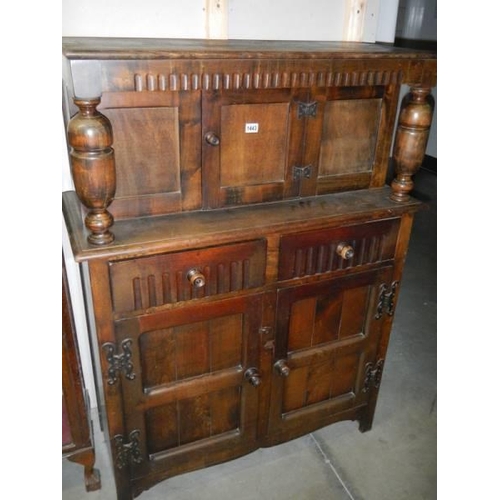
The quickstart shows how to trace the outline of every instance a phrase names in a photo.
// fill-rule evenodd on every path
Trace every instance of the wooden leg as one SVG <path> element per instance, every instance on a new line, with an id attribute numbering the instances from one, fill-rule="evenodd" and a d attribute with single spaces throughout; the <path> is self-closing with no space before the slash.
<path id="1" fill-rule="evenodd" d="M 100 489 L 101 487 L 100 471 L 92 466 L 85 466 L 84 475 L 86 491 L 95 491 Z"/>
<path id="2" fill-rule="evenodd" d="M 359 431 L 363 433 L 371 430 L 373 422 L 374 414 L 374 405 L 372 409 L 371 406 L 372 405 L 368 406 L 359 419 Z"/>
<path id="3" fill-rule="evenodd" d="M 100 471 L 94 467 L 95 463 L 95 453 L 93 448 L 88 448 L 75 453 L 68 457 L 69 460 L 84 466 L 84 476 L 86 491 L 95 491 L 101 489 Z"/>

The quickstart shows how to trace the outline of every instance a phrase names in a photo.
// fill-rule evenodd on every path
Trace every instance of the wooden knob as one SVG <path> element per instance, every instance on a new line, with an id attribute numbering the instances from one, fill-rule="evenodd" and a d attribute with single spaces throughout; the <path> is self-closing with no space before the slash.
<path id="1" fill-rule="evenodd" d="M 253 386 L 256 387 L 260 385 L 262 381 L 261 382 L 261 377 L 260 373 L 256 368 L 252 367 L 247 370 L 246 371 L 244 375 L 246 380 Z"/>
<path id="2" fill-rule="evenodd" d="M 344 242 L 339 243 L 339 244 L 336 249 L 336 253 L 343 259 L 347 260 L 351 259 L 354 255 L 354 251 L 353 247 Z"/>
<path id="3" fill-rule="evenodd" d="M 218 136 L 213 132 L 209 132 L 205 134 L 204 138 L 207 143 L 212 146 L 217 146 L 220 144 L 220 140 Z"/>
<path id="4" fill-rule="evenodd" d="M 290 369 L 287 365 L 285 360 L 281 359 L 283 360 L 278 360 L 274 365 L 275 370 L 280 376 L 284 377 L 288 377 L 290 373 Z"/>
<path id="5" fill-rule="evenodd" d="M 204 284 L 206 283 L 205 276 L 197 269 L 191 269 L 187 274 L 187 278 L 190 282 L 193 287 L 197 288 L 201 288 L 206 285 Z"/>

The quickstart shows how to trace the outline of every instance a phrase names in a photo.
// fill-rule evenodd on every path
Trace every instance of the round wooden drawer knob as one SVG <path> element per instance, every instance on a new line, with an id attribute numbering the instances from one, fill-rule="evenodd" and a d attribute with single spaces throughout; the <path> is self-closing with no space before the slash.
<path id="1" fill-rule="evenodd" d="M 197 288 L 201 288 L 204 287 L 206 282 L 205 277 L 199 270 L 195 269 L 192 269 L 187 273 L 187 277 L 193 287 Z"/>
<path id="2" fill-rule="evenodd" d="M 351 259 L 354 255 L 354 251 L 353 247 L 344 242 L 340 242 L 336 249 L 336 252 L 342 259 L 347 260 Z"/>

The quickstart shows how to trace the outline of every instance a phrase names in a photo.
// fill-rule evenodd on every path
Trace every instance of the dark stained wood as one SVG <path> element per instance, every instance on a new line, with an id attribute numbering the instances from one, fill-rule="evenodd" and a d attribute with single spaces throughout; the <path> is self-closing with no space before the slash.
<path id="1" fill-rule="evenodd" d="M 262 59 L 279 57 L 284 59 L 309 58 L 327 58 L 344 59 L 349 58 L 435 59 L 435 52 L 424 52 L 395 47 L 385 44 L 360 43 L 354 42 L 284 41 L 181 39 L 167 39 L 137 38 L 130 39 L 107 37 L 63 37 L 63 52 L 67 57 L 77 59 L 128 59 L 132 60 L 151 59 L 171 59 L 218 58 L 249 58 Z"/>
<path id="2" fill-rule="evenodd" d="M 114 152 L 112 148 L 112 129 L 108 118 L 98 112 L 96 108 L 100 101 L 100 97 L 93 99 L 75 99 L 75 103 L 79 108 L 79 112 L 70 120 L 67 131 L 68 143 L 70 147 L 70 163 L 75 189 L 83 205 L 89 210 L 85 218 L 85 225 L 90 231 L 88 241 L 94 245 L 105 245 L 111 243 L 114 237 L 109 230 L 113 223 L 113 216 L 106 210 L 114 198 L 116 187 L 116 177 L 114 157 Z"/>
<path id="3" fill-rule="evenodd" d="M 198 209 L 201 205 L 201 178 L 199 137 L 200 131 L 200 112 L 197 93 L 169 92 L 109 92 L 103 94 L 99 110 L 107 116 L 113 128 L 113 144 L 116 162 L 116 191 L 113 204 L 113 213 L 115 220 L 128 218 Z M 181 148 L 181 144 L 191 144 L 190 148 Z"/>
<path id="4" fill-rule="evenodd" d="M 95 244 L 96 227 L 85 223 L 82 206 L 75 192 L 63 192 L 63 212 L 75 258 L 82 266 L 93 325 L 91 332 L 99 396 L 119 500 L 130 500 L 160 481 L 179 474 L 227 461 L 262 447 L 283 442 L 341 420 L 357 420 L 361 432 L 371 429 L 414 215 L 423 205 L 408 195 L 431 119 L 426 94 L 436 81 L 436 54 L 378 44 L 356 43 L 67 38 L 62 41 L 67 72 L 65 87 L 69 99 L 86 90 L 110 127 L 116 161 L 116 192 L 110 205 L 99 196 L 98 214 L 109 208 L 114 239 Z M 396 178 L 392 187 L 385 186 L 401 83 L 409 83 L 414 95 L 403 102 L 395 148 Z M 110 185 L 104 168 L 77 184 L 81 199 L 86 187 L 107 197 Z M 73 144 L 84 141 L 89 119 L 82 130 L 71 131 Z M 96 158 L 109 146 L 109 133 L 100 148 L 89 148 Z M 77 109 L 70 103 L 64 114 L 69 118 Z"/>
<path id="5" fill-rule="evenodd" d="M 171 303 L 176 303 L 209 296 L 258 287 L 264 284 L 266 241 L 261 239 L 254 241 L 190 251 L 162 254 L 141 259 L 122 260 L 111 263 L 109 267 L 110 279 L 114 290 L 113 299 L 114 310 L 118 312 L 138 311 Z M 194 286 L 188 278 L 190 270 L 198 270 L 204 284 L 199 287 Z"/>
<path id="6" fill-rule="evenodd" d="M 131 338 L 134 348 L 132 360 L 136 377 L 131 380 L 121 377 L 124 409 L 127 419 L 127 425 L 139 430 L 143 440 L 141 450 L 144 462 L 133 469 L 132 475 L 139 477 L 145 472 L 163 470 L 169 475 L 172 461 L 176 461 L 176 469 L 181 470 L 183 460 L 194 453 L 209 455 L 218 448 L 222 439 L 227 441 L 226 459 L 237 456 L 256 448 L 256 430 L 258 411 L 258 391 L 245 380 L 244 371 L 258 365 L 259 339 L 257 334 L 261 319 L 261 295 L 253 295 L 220 301 L 216 308 L 209 304 L 192 304 L 174 310 L 142 315 L 132 319 L 121 320 L 116 328 L 118 339 Z"/>
<path id="7" fill-rule="evenodd" d="M 434 109 L 434 101 L 430 88 L 412 87 L 409 92 L 403 99 L 399 116 L 394 149 L 394 164 L 396 176 L 391 185 L 393 192 L 391 198 L 396 201 L 407 201 L 413 188 L 412 176 L 418 171 L 424 158 Z"/>
<path id="8" fill-rule="evenodd" d="M 205 140 L 203 142 L 203 170 L 205 178 L 204 204 L 206 208 L 213 208 L 276 201 L 298 195 L 298 190 L 293 178 L 292 166 L 301 164 L 304 121 L 297 118 L 297 102 L 308 98 L 306 93 L 293 90 L 269 90 L 264 94 L 250 90 L 243 92 L 239 91 L 205 92 L 203 100 L 203 137 L 213 133 L 220 141 L 216 146 Z"/>
<path id="9" fill-rule="evenodd" d="M 281 236 L 280 248 L 279 279 L 286 279 L 331 272 L 336 270 L 366 265 L 370 263 L 381 262 L 393 258 L 399 224 L 399 219 L 386 219 L 386 220 L 350 226 L 346 225 L 340 228 L 332 228 Z M 353 256 L 349 258 L 344 258 L 339 254 L 338 249 L 343 243 L 352 246 Z"/>
<path id="10" fill-rule="evenodd" d="M 101 258 L 131 257 L 167 251 L 175 251 L 185 249 L 187 239 L 190 247 L 195 245 L 208 246 L 215 241 L 221 244 L 279 234 L 285 234 L 328 226 L 334 227 L 358 221 L 376 220 L 419 210 L 423 204 L 413 198 L 403 203 L 397 203 L 390 200 L 391 189 L 385 188 L 354 191 L 271 204 L 235 208 L 230 211 L 222 210 L 199 212 L 117 221 L 113 227 L 115 238 L 113 243 L 104 247 L 97 248 L 88 244 L 86 240 L 86 230 L 82 222 L 78 200 L 72 191 L 63 193 L 64 215 L 76 261 L 84 261 Z"/>
<path id="11" fill-rule="evenodd" d="M 62 400 L 63 417 L 62 422 L 63 427 L 62 456 L 84 466 L 84 475 L 86 491 L 94 491 L 101 488 L 100 473 L 95 467 L 95 455 L 92 426 L 90 419 L 90 408 L 88 404 L 81 366 L 67 279 L 65 264 L 63 258 L 62 279 L 62 389 L 63 393 Z"/>
<path id="12" fill-rule="evenodd" d="M 288 288 L 279 291 L 277 309 L 278 322 L 277 326 L 276 359 L 285 359 L 291 374 L 285 378 L 273 373 L 269 423 L 269 431 L 273 444 L 281 439 L 285 440 L 302 434 L 304 426 L 310 426 L 315 419 L 322 421 L 329 415 L 334 420 L 336 412 L 366 404 L 371 391 L 364 391 L 364 371 L 366 363 L 373 361 L 381 334 L 390 328 L 390 324 L 376 319 L 374 312 L 377 306 L 379 285 L 391 279 L 392 268 L 382 268 L 376 271 L 367 272 L 344 278 Z M 353 297 L 359 300 L 354 303 L 358 313 L 347 328 L 344 322 L 352 317 Z M 309 340 L 297 343 L 297 328 L 299 324 L 302 334 Z M 301 317 L 305 307 L 310 312 Z"/>

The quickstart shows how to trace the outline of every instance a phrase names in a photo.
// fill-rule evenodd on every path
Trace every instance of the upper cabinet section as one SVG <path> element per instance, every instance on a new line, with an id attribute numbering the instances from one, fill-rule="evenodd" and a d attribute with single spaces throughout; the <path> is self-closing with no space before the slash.
<path id="1" fill-rule="evenodd" d="M 401 83 L 431 88 L 436 83 L 436 59 L 434 54 L 375 44 L 318 42 L 282 42 L 84 38 L 63 38 L 65 107 L 73 177 L 77 193 L 91 215 L 86 224 L 95 236 L 94 244 L 109 243 L 107 235 L 98 235 L 101 226 L 110 226 L 111 220 L 242 205 L 382 186 L 385 181 Z M 96 134 L 103 140 L 93 141 Z"/>

